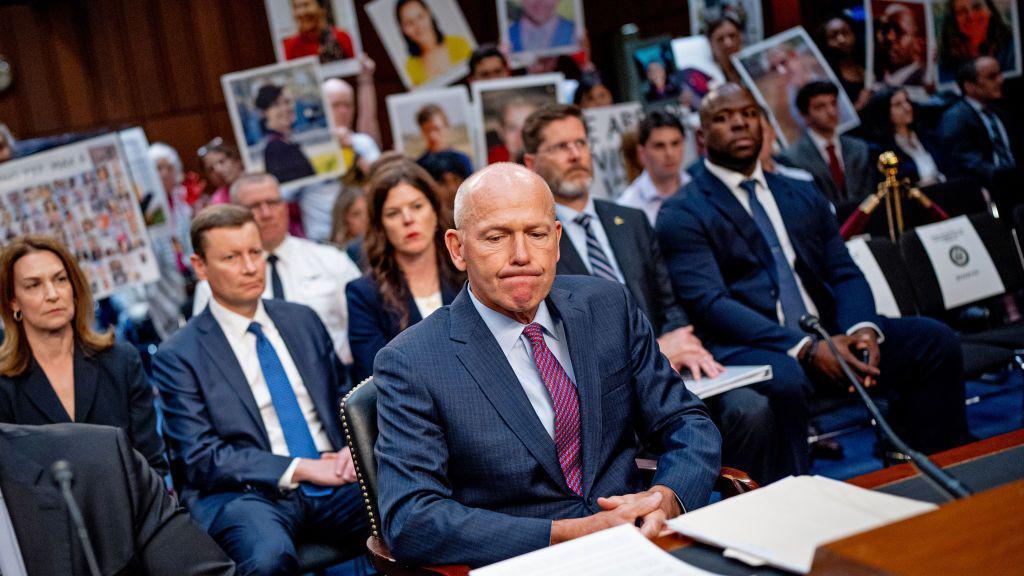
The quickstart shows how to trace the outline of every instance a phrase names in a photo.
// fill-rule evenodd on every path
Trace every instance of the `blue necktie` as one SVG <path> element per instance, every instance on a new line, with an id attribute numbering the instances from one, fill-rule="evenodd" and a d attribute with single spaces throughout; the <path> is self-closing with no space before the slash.
<path id="1" fill-rule="evenodd" d="M 794 273 L 787 260 L 776 232 L 764 208 L 756 196 L 756 180 L 745 180 L 739 185 L 748 193 L 751 215 L 754 221 L 770 247 L 775 265 L 778 284 L 779 300 L 784 318 L 784 324 L 788 327 L 799 330 L 799 320 L 807 311 L 801 296 Z"/>
<path id="2" fill-rule="evenodd" d="M 1000 129 L 1000 123 L 998 118 L 995 113 L 985 107 L 983 113 L 987 119 L 987 127 L 992 141 L 994 158 L 996 166 L 1007 167 L 1011 167 L 1015 166 L 1015 160 L 1009 147 L 1003 138 Z"/>
<path id="3" fill-rule="evenodd" d="M 252 322 L 247 330 L 256 336 L 256 350 L 260 366 L 291 457 L 296 458 L 319 459 L 320 455 L 284 368 L 270 341 L 263 332 L 259 322 Z M 325 496 L 332 492 L 330 487 L 302 484 L 300 488 L 307 496 Z"/>
<path id="4" fill-rule="evenodd" d="M 574 222 L 582 226 L 586 232 L 587 255 L 591 265 L 593 275 L 616 282 L 620 282 L 607 256 L 596 237 L 590 225 L 592 216 L 582 213 L 575 217 Z"/>

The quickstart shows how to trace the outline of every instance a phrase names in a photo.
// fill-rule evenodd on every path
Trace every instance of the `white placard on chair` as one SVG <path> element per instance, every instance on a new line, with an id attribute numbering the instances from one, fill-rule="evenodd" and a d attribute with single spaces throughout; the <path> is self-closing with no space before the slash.
<path id="1" fill-rule="evenodd" d="M 901 318 L 901 313 L 891 288 L 874 255 L 863 238 L 856 238 L 845 243 L 852 259 L 864 275 L 868 283 L 874 299 L 877 313 L 882 316 L 893 318 Z"/>
<path id="2" fill-rule="evenodd" d="M 949 309 L 1004 293 L 1005 288 L 991 257 L 967 216 L 961 216 L 940 222 L 915 228 L 915 232 L 920 239 L 937 277 L 945 308 Z"/>

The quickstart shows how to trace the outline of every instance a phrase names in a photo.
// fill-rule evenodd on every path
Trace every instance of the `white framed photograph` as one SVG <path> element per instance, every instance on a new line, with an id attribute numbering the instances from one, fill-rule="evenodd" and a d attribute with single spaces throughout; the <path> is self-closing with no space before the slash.
<path id="1" fill-rule="evenodd" d="M 359 72 L 359 56 L 363 52 L 353 0 L 265 0 L 270 29 L 278 62 L 285 62 L 309 56 L 318 57 L 324 77 L 351 76 Z"/>
<path id="2" fill-rule="evenodd" d="M 796 95 L 806 83 L 817 80 L 829 81 L 840 87 L 837 77 L 803 27 L 795 27 L 744 49 L 732 56 L 732 61 L 747 87 L 751 89 L 760 105 L 765 108 L 781 142 L 785 146 L 795 142 L 806 127 L 796 105 Z M 840 88 L 838 98 L 840 119 L 837 131 L 842 133 L 859 125 L 859 118 L 847 94 Z"/>
<path id="3" fill-rule="evenodd" d="M 475 140 L 474 118 L 467 88 L 463 85 L 454 87 L 424 90 L 388 96 L 386 102 L 393 140 L 394 148 L 422 164 L 430 157 L 436 155 L 446 156 L 463 170 L 462 177 L 467 178 L 479 163 L 473 159 L 476 153 Z"/>
<path id="4" fill-rule="evenodd" d="M 1022 72 L 1021 38 L 1019 22 L 1019 2 L 1015 0 L 934 0 L 931 5 L 933 31 L 937 45 L 937 76 L 939 88 L 957 90 L 955 79 L 956 71 L 963 63 L 981 56 L 991 56 L 998 61 L 1005 77 L 1018 77 Z"/>
<path id="5" fill-rule="evenodd" d="M 691 35 L 703 34 L 707 21 L 727 17 L 731 17 L 740 23 L 744 46 L 762 41 L 764 34 L 761 0 L 688 0 Z"/>
<path id="6" fill-rule="evenodd" d="M 531 62 L 537 58 L 541 57 L 575 53 L 581 50 L 580 38 L 584 29 L 583 7 L 582 0 L 496 0 L 496 7 L 502 44 L 509 46 L 510 56 L 515 62 Z"/>
<path id="7" fill-rule="evenodd" d="M 685 94 L 683 98 L 688 109 L 692 111 L 697 111 L 704 96 L 717 86 L 725 83 L 725 78 L 721 70 L 715 62 L 708 39 L 702 35 L 676 38 L 671 41 L 671 48 L 676 70 L 676 76 Z"/>
<path id="8" fill-rule="evenodd" d="M 919 101 L 926 100 L 929 96 L 925 87 L 935 85 L 934 63 L 935 41 L 932 29 L 931 0 L 865 0 L 866 40 L 867 50 L 866 71 L 866 86 L 886 85 L 905 88 L 912 99 Z"/>
<path id="9" fill-rule="evenodd" d="M 221 79 L 240 155 L 247 172 L 266 172 L 276 176 L 286 191 L 344 173 L 346 168 L 340 147 L 333 135 L 333 123 L 328 105 L 320 89 L 321 73 L 316 56 L 224 75 Z"/>
<path id="10" fill-rule="evenodd" d="M 622 137 L 624 133 L 636 130 L 643 116 L 642 105 L 636 101 L 583 110 L 588 129 L 588 136 L 594 172 L 590 191 L 591 197 L 609 199 L 617 198 L 630 183 L 627 179 L 624 161 L 621 151 Z"/>
<path id="11" fill-rule="evenodd" d="M 487 165 L 499 162 L 520 162 L 523 154 L 522 127 L 527 117 L 534 111 L 544 105 L 561 102 L 563 76 L 560 72 L 474 82 L 471 86 L 472 96 L 476 114 L 477 146 L 476 157 L 485 160 Z"/>
<path id="12" fill-rule="evenodd" d="M 445 86 L 458 80 L 468 73 L 468 60 L 477 46 L 475 38 L 456 0 L 375 0 L 365 5 L 366 11 L 395 68 L 406 87 L 410 89 Z"/>

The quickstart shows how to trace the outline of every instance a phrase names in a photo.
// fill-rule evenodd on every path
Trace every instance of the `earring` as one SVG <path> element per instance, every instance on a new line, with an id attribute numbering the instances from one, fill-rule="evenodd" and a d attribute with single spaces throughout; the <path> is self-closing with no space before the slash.
<path id="1" fill-rule="evenodd" d="M 13 313 L 13 317 L 16 322 L 20 322 L 22 319 L 22 312 L 19 310 L 15 310 Z"/>

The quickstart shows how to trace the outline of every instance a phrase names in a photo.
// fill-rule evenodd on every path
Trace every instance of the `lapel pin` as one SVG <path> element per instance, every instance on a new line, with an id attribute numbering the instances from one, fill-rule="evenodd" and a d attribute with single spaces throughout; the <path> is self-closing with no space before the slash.
<path id="1" fill-rule="evenodd" d="M 624 222 L 623 218 L 619 216 L 615 216 L 614 220 L 614 224 L 618 226 L 623 224 Z"/>

